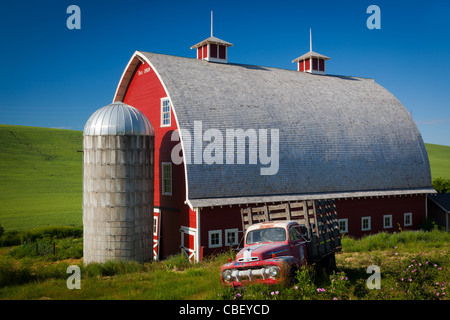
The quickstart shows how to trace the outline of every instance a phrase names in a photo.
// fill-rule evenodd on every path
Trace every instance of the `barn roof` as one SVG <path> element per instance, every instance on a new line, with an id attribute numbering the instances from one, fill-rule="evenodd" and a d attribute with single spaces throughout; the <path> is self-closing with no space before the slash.
<path id="1" fill-rule="evenodd" d="M 293 60 L 292 62 L 295 62 L 311 58 L 321 58 L 327 60 L 332 59 L 328 57 L 321 54 L 317 53 L 313 51 L 309 51 L 311 52 L 306 53 L 303 55 Z"/>
<path id="2" fill-rule="evenodd" d="M 326 75 L 315 75 L 296 71 L 249 65 L 212 63 L 194 59 L 137 51 L 132 57 L 117 89 L 114 101 L 122 100 L 134 68 L 140 59 L 147 61 L 157 73 L 171 101 L 179 129 L 187 129 L 193 138 L 194 121 L 201 121 L 203 132 L 211 128 L 217 129 L 225 135 L 227 129 L 279 130 L 279 171 L 274 175 L 261 175 L 262 164 L 219 164 L 186 164 L 187 203 L 194 207 L 278 201 L 365 196 L 392 195 L 433 192 L 428 156 L 420 134 L 411 116 L 400 102 L 389 92 L 371 79 Z M 183 147 L 186 151 L 186 144 L 182 133 Z"/>
<path id="3" fill-rule="evenodd" d="M 428 195 L 428 198 L 434 202 L 445 211 L 445 212 L 450 213 L 450 193 L 435 193 L 437 194 Z"/>

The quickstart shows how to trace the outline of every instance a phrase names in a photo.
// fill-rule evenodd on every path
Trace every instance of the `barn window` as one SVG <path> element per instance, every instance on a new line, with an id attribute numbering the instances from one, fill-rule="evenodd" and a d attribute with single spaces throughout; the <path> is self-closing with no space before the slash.
<path id="1" fill-rule="evenodd" d="M 226 229 L 225 232 L 225 245 L 228 246 L 237 245 L 238 243 L 238 229 Z"/>
<path id="2" fill-rule="evenodd" d="M 222 245 L 222 234 L 221 230 L 211 230 L 209 231 L 208 232 L 208 242 L 209 248 L 214 248 L 221 247 Z"/>
<path id="3" fill-rule="evenodd" d="M 319 71 L 325 71 L 325 60 L 323 59 L 319 59 Z"/>
<path id="4" fill-rule="evenodd" d="M 162 98 L 161 101 L 161 127 L 166 127 L 171 125 L 171 109 L 170 102 L 169 98 Z"/>
<path id="5" fill-rule="evenodd" d="M 222 45 L 219 45 L 219 58 L 222 59 L 226 59 L 226 47 Z"/>
<path id="6" fill-rule="evenodd" d="M 215 58 L 217 58 L 217 44 L 210 44 L 210 57 Z"/>
<path id="7" fill-rule="evenodd" d="M 412 226 L 412 213 L 404 213 L 404 226 Z"/>
<path id="8" fill-rule="evenodd" d="M 390 228 L 392 228 L 392 215 L 384 215 L 383 218 L 383 226 L 385 229 Z"/>
<path id="9" fill-rule="evenodd" d="M 316 58 L 312 58 L 312 69 L 314 70 L 318 70 L 319 66 L 318 65 L 318 59 Z"/>
<path id="10" fill-rule="evenodd" d="M 154 216 L 153 219 L 153 235 L 155 236 L 159 235 L 157 234 L 158 230 L 158 216 Z"/>
<path id="11" fill-rule="evenodd" d="M 162 194 L 165 195 L 172 195 L 172 165 L 169 161 L 168 163 L 162 163 Z"/>
<path id="12" fill-rule="evenodd" d="M 348 233 L 348 219 L 340 219 L 338 220 L 340 232 L 343 233 Z"/>
<path id="13" fill-rule="evenodd" d="M 370 231 L 371 229 L 371 217 L 362 217 L 361 220 L 361 226 L 362 224 L 361 230 L 364 231 Z"/>

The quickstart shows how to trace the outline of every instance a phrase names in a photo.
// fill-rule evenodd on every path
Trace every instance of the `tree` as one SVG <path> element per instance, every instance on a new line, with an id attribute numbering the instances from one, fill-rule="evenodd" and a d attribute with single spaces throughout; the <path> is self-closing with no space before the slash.
<path id="1" fill-rule="evenodd" d="M 433 180 L 432 183 L 433 188 L 439 193 L 450 193 L 450 179 L 447 179 L 440 177 Z"/>

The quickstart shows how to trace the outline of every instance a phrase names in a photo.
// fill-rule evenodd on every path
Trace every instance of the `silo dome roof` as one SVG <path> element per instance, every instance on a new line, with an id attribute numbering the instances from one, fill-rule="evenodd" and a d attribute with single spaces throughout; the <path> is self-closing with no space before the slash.
<path id="1" fill-rule="evenodd" d="M 84 128 L 83 135 L 148 135 L 154 136 L 154 130 L 151 124 L 147 118 L 142 112 L 135 108 L 122 102 L 115 102 L 95 111 L 88 120 Z"/>

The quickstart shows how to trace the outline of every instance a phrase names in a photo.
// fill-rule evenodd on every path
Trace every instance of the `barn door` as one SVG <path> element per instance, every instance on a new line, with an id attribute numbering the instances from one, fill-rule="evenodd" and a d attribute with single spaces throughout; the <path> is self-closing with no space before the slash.
<path id="1" fill-rule="evenodd" d="M 196 248 L 195 239 L 196 229 L 188 227 L 182 226 L 180 229 L 181 236 L 181 240 L 180 245 L 182 255 L 183 254 L 191 261 L 195 261 Z"/>
<path id="2" fill-rule="evenodd" d="M 154 211 L 153 220 L 153 258 L 155 261 L 159 261 L 160 235 L 161 217 L 161 213 L 159 209 L 155 209 Z"/>

